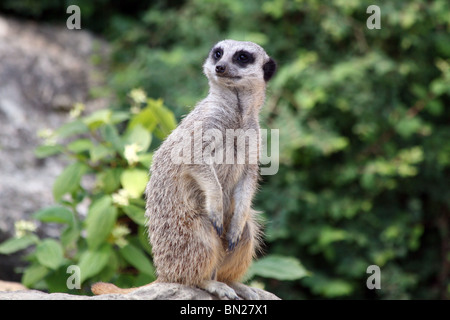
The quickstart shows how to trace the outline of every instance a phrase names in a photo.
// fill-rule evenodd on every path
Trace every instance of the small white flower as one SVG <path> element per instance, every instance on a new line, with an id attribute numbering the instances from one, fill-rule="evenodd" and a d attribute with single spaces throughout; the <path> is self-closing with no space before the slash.
<path id="1" fill-rule="evenodd" d="M 145 91 L 141 88 L 137 88 L 132 90 L 131 90 L 129 94 L 128 94 L 131 99 L 137 104 L 144 103 L 146 102 L 147 98 Z"/>
<path id="2" fill-rule="evenodd" d="M 20 220 L 14 223 L 16 237 L 20 238 L 28 234 L 28 233 L 35 232 L 37 228 L 36 224 L 34 222 L 30 221 L 22 220 Z"/>
<path id="3" fill-rule="evenodd" d="M 53 130 L 49 128 L 44 128 L 46 129 L 42 129 L 37 132 L 38 137 L 45 139 L 53 137 L 55 134 L 54 130 Z"/>
<path id="4" fill-rule="evenodd" d="M 127 235 L 131 233 L 130 229 L 126 226 L 121 224 L 117 224 L 113 229 L 112 231 L 112 235 L 114 239 L 114 243 L 121 248 L 127 245 L 129 243 L 128 242 L 125 238 Z"/>
<path id="5" fill-rule="evenodd" d="M 71 109 L 69 114 L 70 118 L 75 119 L 79 117 L 85 109 L 85 105 L 82 103 L 75 103 L 72 109 Z"/>
<path id="6" fill-rule="evenodd" d="M 138 106 L 133 106 L 130 108 L 130 112 L 133 114 L 138 114 L 141 110 L 142 109 Z"/>
<path id="7" fill-rule="evenodd" d="M 112 195 L 112 200 L 114 204 L 122 206 L 128 206 L 129 204 L 130 195 L 127 190 L 123 189 L 121 189 L 117 192 L 113 194 Z"/>
<path id="8" fill-rule="evenodd" d="M 56 135 L 55 131 L 49 128 L 44 128 L 46 129 L 42 129 L 37 132 L 37 136 L 42 139 L 44 139 L 44 144 L 47 145 L 55 145 L 56 143 Z"/>
<path id="9" fill-rule="evenodd" d="M 138 157 L 137 153 L 143 150 L 142 147 L 135 143 L 128 145 L 125 146 L 124 151 L 124 156 L 127 161 L 129 165 L 133 165 L 137 163 L 139 160 L 139 155 Z"/>
<path id="10" fill-rule="evenodd" d="M 249 284 L 251 287 L 258 288 L 264 290 L 265 288 L 265 287 L 264 283 L 256 280 L 254 280 Z"/>

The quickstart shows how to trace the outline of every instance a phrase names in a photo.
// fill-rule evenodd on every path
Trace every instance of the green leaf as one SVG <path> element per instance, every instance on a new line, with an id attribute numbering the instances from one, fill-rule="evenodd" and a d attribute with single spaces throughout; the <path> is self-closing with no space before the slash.
<path id="1" fill-rule="evenodd" d="M 97 128 L 103 124 L 108 123 L 110 122 L 112 111 L 108 109 L 103 109 L 94 112 L 90 115 L 84 118 L 83 121 L 91 130 Z"/>
<path id="2" fill-rule="evenodd" d="M 376 182 L 376 178 L 375 175 L 369 172 L 365 172 L 361 175 L 360 182 L 361 186 L 365 189 L 367 190 L 371 190 L 373 189 Z"/>
<path id="3" fill-rule="evenodd" d="M 67 147 L 68 150 L 75 153 L 79 153 L 90 150 L 92 148 L 93 144 L 91 140 L 87 139 L 78 139 L 68 144 Z"/>
<path id="4" fill-rule="evenodd" d="M 90 150 L 90 157 L 91 161 L 96 162 L 105 158 L 109 156 L 113 156 L 114 154 L 114 150 L 101 144 L 97 144 L 99 145 L 92 145 L 92 146 Z"/>
<path id="5" fill-rule="evenodd" d="M 176 120 L 173 113 L 162 105 L 162 100 L 158 100 L 154 101 L 150 99 L 149 100 L 149 104 L 151 107 L 153 112 L 157 117 L 160 123 L 160 126 L 162 131 L 164 135 L 168 135 L 176 126 Z"/>
<path id="6" fill-rule="evenodd" d="M 58 269 L 53 271 L 45 277 L 45 283 L 47 286 L 49 292 L 67 293 L 71 291 L 70 290 L 67 285 L 67 279 L 74 273 L 66 272 L 68 271 L 68 267 L 67 265 L 63 265 L 58 268 Z"/>
<path id="7" fill-rule="evenodd" d="M 82 176 L 88 171 L 88 167 L 82 163 L 76 162 L 66 167 L 62 173 L 58 176 L 54 183 L 53 188 L 53 195 L 56 201 L 60 201 L 63 195 L 70 193 L 77 189 Z"/>
<path id="8" fill-rule="evenodd" d="M 36 148 L 34 153 L 37 158 L 44 158 L 63 152 L 64 148 L 60 145 L 41 145 Z"/>
<path id="9" fill-rule="evenodd" d="M 111 169 L 107 169 L 101 172 L 101 173 L 97 175 L 99 187 L 100 186 L 104 192 L 109 194 L 116 191 L 120 186 L 120 177 L 123 171 L 123 170 L 118 168 L 115 168 Z"/>
<path id="10" fill-rule="evenodd" d="M 63 125 L 59 128 L 56 131 L 56 135 L 61 138 L 66 138 L 71 136 L 88 132 L 88 128 L 85 123 L 84 123 L 80 120 L 75 120 L 75 121 L 67 123 Z"/>
<path id="11" fill-rule="evenodd" d="M 29 234 L 22 237 L 18 238 L 17 237 L 11 238 L 0 244 L 0 254 L 11 254 L 24 249 L 32 245 L 37 243 L 39 240 L 37 236 L 33 234 Z"/>
<path id="12" fill-rule="evenodd" d="M 96 250 L 88 250 L 83 253 L 80 257 L 79 264 L 81 276 L 81 282 L 83 282 L 87 279 L 97 274 L 106 266 L 112 252 L 111 245 L 105 243 Z"/>
<path id="13" fill-rule="evenodd" d="M 348 232 L 345 230 L 328 227 L 324 227 L 321 231 L 318 240 L 318 244 L 323 247 L 327 247 L 329 244 L 340 241 L 346 240 L 348 237 Z"/>
<path id="14" fill-rule="evenodd" d="M 438 79 L 433 80 L 430 85 L 430 88 L 433 94 L 435 94 L 435 96 L 439 96 L 445 93 L 448 93 L 450 89 L 448 83 L 444 80 L 440 78 L 436 78 Z"/>
<path id="15" fill-rule="evenodd" d="M 151 166 L 153 157 L 153 153 L 143 153 L 145 154 L 140 154 L 138 155 L 139 161 L 142 164 L 147 168 L 149 168 Z"/>
<path id="16" fill-rule="evenodd" d="M 33 218 L 43 222 L 58 223 L 66 223 L 68 224 L 72 222 L 73 218 L 73 212 L 68 209 L 64 207 L 58 206 L 53 206 L 40 210 L 33 214 Z"/>
<path id="17" fill-rule="evenodd" d="M 142 151 L 147 151 L 151 143 L 151 133 L 140 124 L 137 124 L 132 128 L 127 131 L 124 137 L 125 141 L 125 144 L 131 144 L 135 143 L 141 147 Z"/>
<path id="18" fill-rule="evenodd" d="M 271 278 L 279 280 L 297 280 L 309 275 L 309 273 L 302 265 L 299 260 L 293 257 L 288 257 L 277 255 L 269 255 L 253 263 L 246 277 L 251 277 L 256 275 L 267 278 Z"/>
<path id="19" fill-rule="evenodd" d="M 119 261 L 119 253 L 112 249 L 109 255 L 108 260 L 105 266 L 96 276 L 102 279 L 111 279 L 115 277 L 119 274 L 120 274 L 119 269 L 120 266 Z"/>
<path id="20" fill-rule="evenodd" d="M 400 119 L 396 125 L 395 124 L 396 130 L 400 135 L 404 137 L 408 137 L 412 135 L 418 131 L 418 130 L 424 126 L 423 122 L 420 118 L 416 117 L 410 118 L 412 117 L 405 117 L 401 119 Z"/>
<path id="21" fill-rule="evenodd" d="M 122 248 L 121 248 L 119 252 L 124 259 L 133 266 L 140 271 L 146 274 L 150 275 L 154 275 L 155 270 L 153 266 L 148 258 L 142 250 L 130 244 L 128 244 Z"/>
<path id="22" fill-rule="evenodd" d="M 150 255 L 152 255 L 152 251 L 151 246 L 149 242 L 148 235 L 148 228 L 145 226 L 139 225 L 138 230 L 138 241 L 140 248 L 141 248 Z"/>
<path id="23" fill-rule="evenodd" d="M 132 129 L 133 128 L 138 125 L 141 125 L 150 132 L 154 132 L 153 131 L 158 123 L 158 120 L 153 112 L 151 108 L 147 107 L 148 108 L 145 108 L 131 119 L 128 128 Z"/>
<path id="24" fill-rule="evenodd" d="M 75 220 L 73 223 L 68 226 L 62 231 L 60 239 L 61 239 L 61 242 L 64 247 L 67 247 L 72 244 L 76 243 L 80 235 L 80 230 L 79 223 Z"/>
<path id="25" fill-rule="evenodd" d="M 44 239 L 36 248 L 36 256 L 40 264 L 49 268 L 55 270 L 60 266 L 64 259 L 63 253 L 63 249 L 60 243 L 52 239 Z"/>
<path id="26" fill-rule="evenodd" d="M 128 216 L 135 222 L 140 225 L 145 225 L 145 219 L 146 221 L 145 215 L 145 211 L 143 208 L 132 205 L 128 205 L 130 206 L 126 206 L 122 207 L 122 208 L 127 215 Z"/>
<path id="27" fill-rule="evenodd" d="M 121 183 L 124 189 L 127 190 L 131 197 L 136 198 L 141 197 L 146 187 L 148 180 L 148 173 L 146 170 L 136 169 L 126 169 L 122 174 L 120 178 Z"/>
<path id="28" fill-rule="evenodd" d="M 445 109 L 442 103 L 439 99 L 434 99 L 427 102 L 426 108 L 432 115 L 436 116 L 440 116 Z"/>
<path id="29" fill-rule="evenodd" d="M 101 133 L 104 140 L 110 143 L 116 152 L 121 153 L 123 152 L 123 144 L 121 139 L 115 126 L 111 125 L 112 124 L 108 124 L 103 127 L 102 128 Z"/>
<path id="30" fill-rule="evenodd" d="M 125 111 L 115 111 L 111 114 L 110 123 L 112 124 L 116 124 L 124 121 L 129 119 L 130 117 L 130 113 Z"/>
<path id="31" fill-rule="evenodd" d="M 24 273 L 22 277 L 22 281 L 23 285 L 29 287 L 33 285 L 42 279 L 48 274 L 50 270 L 46 267 L 40 264 L 33 264 L 27 268 Z"/>
<path id="32" fill-rule="evenodd" d="M 144 273 L 139 273 L 133 280 L 132 287 L 138 287 L 146 285 L 156 280 L 156 278 L 155 274 L 151 275 Z"/>
<path id="33" fill-rule="evenodd" d="M 88 215 L 86 219 L 87 240 L 89 248 L 93 250 L 100 246 L 106 239 L 112 230 L 116 221 L 117 217 L 117 208 L 112 205 L 112 201 L 111 197 L 107 195 L 99 199 L 92 203 L 91 207 L 89 208 Z"/>
<path id="34" fill-rule="evenodd" d="M 337 279 L 335 280 L 330 280 L 324 288 L 322 293 L 325 297 L 332 298 L 349 295 L 353 290 L 353 289 L 352 285 L 348 282 L 343 280 Z"/>

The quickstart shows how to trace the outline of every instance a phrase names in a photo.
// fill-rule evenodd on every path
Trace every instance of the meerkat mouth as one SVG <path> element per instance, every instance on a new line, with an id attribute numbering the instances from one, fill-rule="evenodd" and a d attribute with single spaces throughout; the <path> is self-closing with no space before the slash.
<path id="1" fill-rule="evenodd" d="M 217 77 L 221 78 L 236 79 L 240 79 L 243 77 L 239 76 L 233 76 L 220 74 L 216 74 Z"/>

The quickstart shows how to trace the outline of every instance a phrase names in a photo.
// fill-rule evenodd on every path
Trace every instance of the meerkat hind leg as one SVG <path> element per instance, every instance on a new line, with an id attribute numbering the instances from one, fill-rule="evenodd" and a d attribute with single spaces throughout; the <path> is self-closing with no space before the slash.
<path id="1" fill-rule="evenodd" d="M 250 287 L 243 284 L 239 282 L 235 281 L 236 282 L 229 283 L 228 286 L 232 288 L 236 293 L 238 296 L 246 300 L 259 300 L 259 296 L 255 290 L 254 290 Z"/>
<path id="2" fill-rule="evenodd" d="M 239 300 L 240 298 L 232 288 L 226 284 L 225 283 L 213 280 L 205 280 L 196 286 L 216 296 L 221 299 L 226 298 L 233 300 Z"/>

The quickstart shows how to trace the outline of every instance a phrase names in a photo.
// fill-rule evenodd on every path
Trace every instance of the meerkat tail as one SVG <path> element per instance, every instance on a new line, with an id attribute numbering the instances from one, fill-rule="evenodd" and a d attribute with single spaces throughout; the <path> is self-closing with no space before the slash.
<path id="1" fill-rule="evenodd" d="M 91 290 L 95 295 L 110 294 L 126 294 L 134 291 L 138 289 L 143 287 L 148 286 L 148 284 L 140 287 L 129 288 L 123 289 L 116 286 L 110 283 L 98 282 L 91 286 Z"/>

